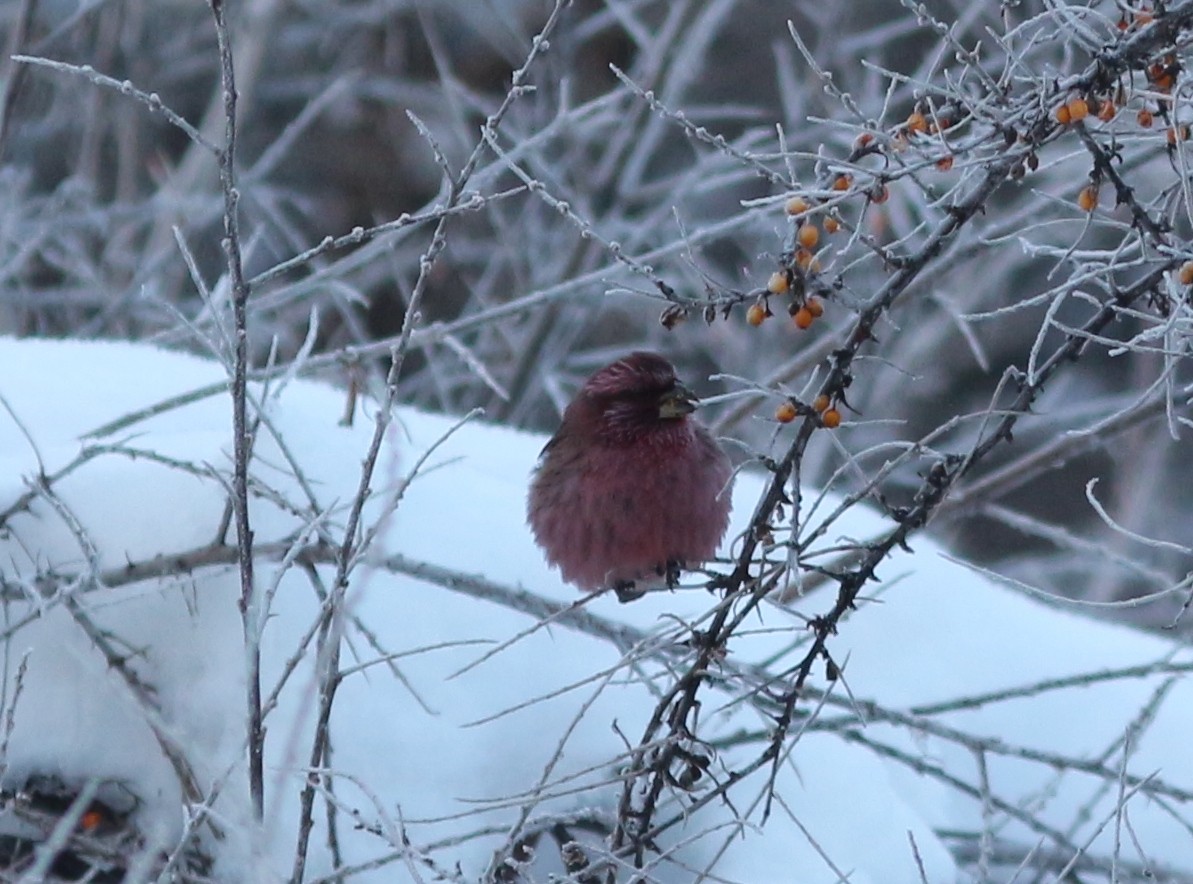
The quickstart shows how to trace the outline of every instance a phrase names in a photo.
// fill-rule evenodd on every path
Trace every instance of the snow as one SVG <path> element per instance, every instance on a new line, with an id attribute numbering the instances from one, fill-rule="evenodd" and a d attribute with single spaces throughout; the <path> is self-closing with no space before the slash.
<path id="1" fill-rule="evenodd" d="M 266 720 L 266 816 L 260 829 L 251 819 L 245 751 L 245 652 L 237 569 L 227 560 L 160 579 L 96 587 L 94 570 L 115 582 L 126 564 L 205 548 L 224 524 L 232 413 L 220 365 L 138 344 L 0 340 L 0 502 L 5 631 L 3 788 L 19 788 L 30 775 L 52 775 L 78 788 L 93 780 L 116 784 L 135 799 L 131 819 L 151 844 L 167 851 L 183 831 L 190 802 L 162 745 L 176 747 L 211 806 L 218 834 L 203 822 L 196 829 L 221 881 L 289 879 L 324 662 L 310 637 L 333 569 L 284 567 L 278 552 L 324 512 L 320 528 L 339 538 L 373 425 L 339 426 L 344 393 L 304 380 L 260 391 L 271 429 L 260 430 L 252 472 L 261 491 L 252 507 L 258 591 L 276 588 L 262 635 L 265 694 L 287 674 Z M 647 870 L 658 881 L 785 881 L 918 882 L 967 880 L 946 847 L 945 833 L 989 833 L 1029 849 L 1053 829 L 1097 858 L 1110 855 L 1118 838 L 1124 864 L 1155 864 L 1193 878 L 1192 810 L 1175 790 L 1193 790 L 1188 754 L 1193 702 L 1187 679 L 1163 672 L 1027 690 L 1049 679 L 1190 659 L 1177 643 L 1031 601 L 948 557 L 924 538 L 884 568 L 876 597 L 846 619 L 830 647 L 846 669 L 816 721 L 796 741 L 775 782 L 781 800 L 761 826 L 766 769 L 733 786 L 733 806 L 714 800 L 667 833 L 660 847 L 683 846 Z M 381 560 L 396 555 L 565 603 L 579 596 L 548 569 L 523 522 L 525 488 L 543 439 L 484 423 L 399 409 L 382 454 L 364 525 L 382 524 L 371 558 L 352 575 L 341 667 L 348 668 L 331 715 L 339 846 L 352 881 L 434 880 L 437 873 L 477 881 L 527 805 L 529 818 L 594 812 L 611 820 L 621 790 L 613 777 L 675 673 L 645 654 L 635 670 L 621 665 L 625 648 L 561 622 L 533 629 L 537 619 L 502 603 L 400 573 Z M 828 609 L 829 596 L 814 591 L 791 609 L 770 605 L 729 653 L 732 664 L 766 663 L 777 674 L 798 661 L 807 632 L 800 617 Z M 667 642 L 719 601 L 701 589 L 655 594 L 627 606 L 602 596 L 584 610 Z M 729 738 L 772 725 L 730 692 L 706 694 L 700 736 L 722 741 L 711 773 L 716 778 L 758 756 L 759 744 Z M 212 386 L 211 394 L 95 438 L 94 429 L 173 395 Z M 317 803 L 306 881 L 334 870 L 322 795 Z M 834 527 L 834 536 L 873 536 L 883 528 L 879 515 L 853 506 Z M 733 537 L 749 516 L 764 479 L 747 471 L 736 482 Z M 98 649 L 87 624 L 98 628 L 148 690 L 139 698 Z M 1164 799 L 1119 790 L 1124 754 L 1128 772 L 1172 787 Z M 950 710 L 911 712 L 917 707 L 1018 688 L 1015 696 Z M 552 850 L 545 836 L 527 879 L 547 880 Z M 26 507 L 11 509 L 37 482 L 75 463 Z M 990 791 L 988 804 L 947 784 L 944 775 Z M 384 505 L 429 450 L 391 516 Z M 673 795 L 664 817 L 702 794 Z"/>

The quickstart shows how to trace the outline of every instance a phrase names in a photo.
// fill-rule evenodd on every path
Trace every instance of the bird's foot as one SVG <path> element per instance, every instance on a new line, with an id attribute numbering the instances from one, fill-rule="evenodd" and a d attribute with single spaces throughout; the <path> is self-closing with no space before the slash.
<path id="1" fill-rule="evenodd" d="M 611 587 L 617 595 L 618 600 L 622 603 L 633 601 L 646 595 L 650 590 L 659 588 L 657 584 L 649 580 L 645 581 L 624 580 L 613 583 Z M 678 587 L 680 578 L 685 565 L 683 561 L 677 560 L 670 560 L 656 566 L 654 570 L 656 575 L 663 579 L 665 587 L 672 590 Z"/>
<path id="2" fill-rule="evenodd" d="M 668 589 L 674 589 L 678 586 L 681 574 L 684 567 L 684 562 L 677 560 L 668 560 L 662 570 L 662 575 L 665 579 L 666 585 Z"/>
<path id="3" fill-rule="evenodd" d="M 624 604 L 640 598 L 646 594 L 646 589 L 637 587 L 636 582 L 631 580 L 625 580 L 614 583 L 612 587 L 620 603 Z"/>

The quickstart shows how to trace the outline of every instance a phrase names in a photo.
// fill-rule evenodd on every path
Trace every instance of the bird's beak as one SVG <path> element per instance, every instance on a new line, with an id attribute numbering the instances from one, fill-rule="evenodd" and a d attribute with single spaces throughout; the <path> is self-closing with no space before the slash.
<path id="1" fill-rule="evenodd" d="M 661 419 L 676 419 L 686 416 L 695 410 L 699 401 L 697 397 L 681 384 L 676 383 L 673 388 L 661 396 L 659 402 L 659 415 Z"/>

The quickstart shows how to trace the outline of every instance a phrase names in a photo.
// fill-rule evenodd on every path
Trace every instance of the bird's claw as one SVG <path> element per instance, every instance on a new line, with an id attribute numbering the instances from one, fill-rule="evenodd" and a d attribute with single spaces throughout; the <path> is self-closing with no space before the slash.
<path id="1" fill-rule="evenodd" d="M 638 588 L 635 581 L 627 580 L 614 583 L 612 587 L 620 603 L 624 604 L 640 598 L 646 594 L 646 590 Z"/>
<path id="2" fill-rule="evenodd" d="M 613 583 L 611 587 L 621 603 L 626 603 L 642 597 L 650 590 L 650 586 L 640 587 L 637 581 L 629 580 L 624 580 Z M 684 567 L 684 562 L 677 560 L 670 560 L 655 567 L 655 572 L 658 576 L 663 578 L 666 588 L 674 590 L 678 587 L 682 571 Z"/>
<path id="3" fill-rule="evenodd" d="M 666 585 L 668 589 L 674 589 L 678 586 L 683 566 L 684 563 L 676 560 L 668 560 L 664 567 L 664 576 Z"/>

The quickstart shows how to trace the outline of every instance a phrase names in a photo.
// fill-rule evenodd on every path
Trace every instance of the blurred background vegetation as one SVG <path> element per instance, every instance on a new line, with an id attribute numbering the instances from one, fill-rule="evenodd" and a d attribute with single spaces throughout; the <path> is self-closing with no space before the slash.
<path id="1" fill-rule="evenodd" d="M 561 20 L 467 187 L 477 198 L 451 222 L 401 383 L 404 401 L 454 413 L 480 405 L 493 420 L 548 431 L 581 379 L 616 354 L 642 346 L 667 352 L 698 392 L 723 395 L 705 412 L 741 461 L 774 454 L 787 443 L 774 409 L 788 397 L 811 402 L 832 351 L 848 339 L 860 308 L 898 269 L 891 256 L 926 256 L 914 279 L 884 316 L 854 369 L 841 429 L 816 434 L 799 468 L 803 483 L 852 490 L 891 508 L 906 504 L 939 452 L 965 452 L 1003 401 L 1010 366 L 1023 370 L 1053 349 L 1109 295 L 1156 268 L 1170 272 L 1054 378 L 1007 444 L 959 485 L 930 528 L 965 556 L 1045 592 L 1104 602 L 1159 593 L 1153 604 L 1113 612 L 1157 626 L 1170 622 L 1188 593 L 1190 511 L 1188 338 L 1191 314 L 1181 274 L 1190 226 L 1185 45 L 1180 28 L 1105 83 L 1089 73 L 1098 59 L 1183 11 L 1139 3 L 783 2 L 776 0 L 577 0 L 560 5 Z M 458 171 L 555 6 L 543 0 L 247 0 L 229 4 L 240 91 L 241 225 L 250 277 L 254 363 L 291 360 L 312 340 L 319 374 L 338 385 L 384 365 L 413 286 L 445 188 L 435 150 Z M 95 80 L 82 66 L 153 95 L 219 145 L 224 129 L 211 11 L 200 0 L 11 0 L 0 7 L 5 53 L 0 179 L 0 330 L 7 334 L 131 338 L 204 353 L 225 354 L 228 300 L 216 158 L 138 97 Z M 842 230 L 819 229 L 814 268 L 791 279 L 822 294 L 826 313 L 804 331 L 787 317 L 799 294 L 766 292 L 773 273 L 793 273 L 796 223 L 821 225 L 831 208 Z M 926 249 L 955 204 L 1011 149 L 1023 158 L 956 235 Z M 1162 222 L 1160 232 L 1143 230 L 1103 178 L 1086 137 L 1111 156 L 1142 209 Z M 1089 124 L 1043 126 L 1074 95 L 1090 100 Z M 1107 515 L 1149 543 L 1111 528 L 1086 498 L 1090 480 Z M 790 218 L 784 208 L 795 193 L 809 202 L 809 219 Z M 79 66 L 71 71 L 11 59 L 17 53 Z M 1092 212 L 1078 202 L 1091 180 L 1103 184 Z M 756 302 L 775 314 L 756 328 L 746 318 Z M 912 452 L 874 482 L 889 459 Z M 877 149 L 858 152 L 862 132 Z"/>

